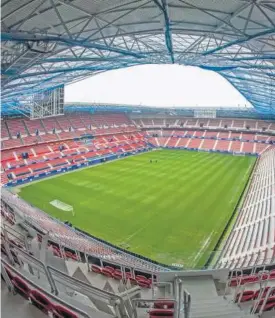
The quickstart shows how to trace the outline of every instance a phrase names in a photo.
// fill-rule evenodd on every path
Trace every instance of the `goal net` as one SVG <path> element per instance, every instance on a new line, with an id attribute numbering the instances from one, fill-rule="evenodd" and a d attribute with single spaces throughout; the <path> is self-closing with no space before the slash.
<path id="1" fill-rule="evenodd" d="M 233 152 L 233 155 L 236 156 L 245 156 L 245 153 L 241 152 Z"/>
<path id="2" fill-rule="evenodd" d="M 74 211 L 73 206 L 70 205 L 58 200 L 54 200 L 50 202 L 50 204 L 57 208 L 66 212 L 71 212 L 74 217 Z"/>

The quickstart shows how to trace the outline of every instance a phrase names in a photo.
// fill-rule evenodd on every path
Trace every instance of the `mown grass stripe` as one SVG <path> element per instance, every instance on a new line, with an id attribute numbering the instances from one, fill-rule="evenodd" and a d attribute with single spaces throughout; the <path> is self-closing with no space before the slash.
<path id="1" fill-rule="evenodd" d="M 204 264 L 219 238 L 232 213 L 242 191 L 248 176 L 243 177 L 256 159 L 249 157 L 240 157 L 215 153 L 193 152 L 178 150 L 162 150 L 126 158 L 121 160 L 53 178 L 21 188 L 19 195 L 50 214 L 62 220 L 70 220 L 76 227 L 115 244 L 127 242 L 131 251 L 141 254 L 163 263 L 181 263 L 187 267 L 192 266 L 200 267 Z M 61 211 L 51 206 L 49 202 L 56 199 L 74 206 L 75 216 Z M 200 250 L 201 254 L 197 255 Z"/>

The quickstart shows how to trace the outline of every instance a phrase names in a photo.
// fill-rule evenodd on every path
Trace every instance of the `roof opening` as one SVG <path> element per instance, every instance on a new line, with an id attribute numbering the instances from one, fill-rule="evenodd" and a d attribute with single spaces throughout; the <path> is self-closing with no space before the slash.
<path id="1" fill-rule="evenodd" d="M 85 102 L 114 103 L 134 105 L 140 105 L 164 107 L 174 107 L 181 106 L 197 107 L 209 106 L 216 107 L 238 107 L 251 106 L 249 102 L 224 78 L 216 72 L 201 69 L 197 67 L 177 65 L 143 65 L 111 71 L 94 76 L 73 84 L 66 86 L 65 91 L 65 102 Z"/>

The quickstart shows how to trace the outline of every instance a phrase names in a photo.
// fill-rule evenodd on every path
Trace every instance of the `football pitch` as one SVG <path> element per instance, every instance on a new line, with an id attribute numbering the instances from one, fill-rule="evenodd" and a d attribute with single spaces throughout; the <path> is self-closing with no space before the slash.
<path id="1" fill-rule="evenodd" d="M 228 155 L 224 154 L 186 151 L 182 150 L 158 150 L 107 163 L 44 180 L 21 187 L 19 194 L 22 198 L 60 220 L 68 220 L 75 226 L 91 234 L 118 246 L 126 247 L 131 251 L 169 265 L 176 263 L 188 268 L 203 266 L 220 237 L 233 212 L 243 190 L 255 161 L 255 157 Z M 49 203 L 58 200 L 74 207 L 74 214 L 62 210 Z"/>

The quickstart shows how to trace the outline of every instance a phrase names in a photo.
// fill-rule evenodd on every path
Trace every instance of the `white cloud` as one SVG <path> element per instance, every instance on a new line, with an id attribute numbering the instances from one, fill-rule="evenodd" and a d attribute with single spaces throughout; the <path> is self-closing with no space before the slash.
<path id="1" fill-rule="evenodd" d="M 158 106 L 212 106 L 216 107 L 223 106 L 227 106 L 236 107 L 245 105 L 250 106 L 249 102 L 225 79 L 217 73 L 200 69 L 195 67 L 176 65 L 143 65 L 134 67 L 106 72 L 73 84 L 66 86 L 65 91 L 65 98 L 66 102 L 90 102 L 113 103 Z"/>

